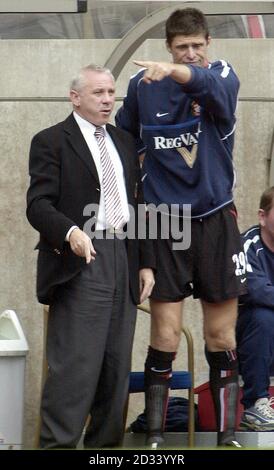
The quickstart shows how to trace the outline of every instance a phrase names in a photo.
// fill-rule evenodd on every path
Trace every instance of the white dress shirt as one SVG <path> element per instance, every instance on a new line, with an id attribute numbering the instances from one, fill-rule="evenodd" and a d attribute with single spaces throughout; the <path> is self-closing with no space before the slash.
<path id="1" fill-rule="evenodd" d="M 96 226 L 96 230 L 102 230 L 110 228 L 106 220 L 105 211 L 104 195 L 102 181 L 102 171 L 100 153 L 96 138 L 94 134 L 96 126 L 85 120 L 74 111 L 73 114 L 76 121 L 81 131 L 91 153 L 97 170 L 100 184 L 100 200 Z M 117 184 L 125 220 L 128 222 L 130 217 L 128 205 L 124 175 L 123 167 L 117 150 L 114 144 L 106 130 L 106 126 L 102 126 L 105 131 L 105 141 L 108 152 L 113 164 L 117 180 Z M 66 236 L 66 240 L 67 242 L 73 229 L 78 228 L 75 226 L 71 227 Z"/>

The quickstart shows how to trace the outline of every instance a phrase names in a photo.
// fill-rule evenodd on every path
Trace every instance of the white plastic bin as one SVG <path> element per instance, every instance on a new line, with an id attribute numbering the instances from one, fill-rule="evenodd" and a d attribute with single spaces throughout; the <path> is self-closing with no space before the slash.
<path id="1" fill-rule="evenodd" d="M 28 351 L 28 345 L 21 326 L 15 312 L 11 310 L 5 310 L 0 316 L 0 450 L 7 449 L 21 449 L 22 445 L 24 406 L 24 380 L 26 355 Z"/>

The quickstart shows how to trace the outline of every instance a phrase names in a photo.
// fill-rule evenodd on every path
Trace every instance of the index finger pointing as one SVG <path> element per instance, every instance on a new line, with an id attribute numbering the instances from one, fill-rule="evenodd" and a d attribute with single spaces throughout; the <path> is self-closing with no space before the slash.
<path id="1" fill-rule="evenodd" d="M 145 61 L 133 60 L 133 63 L 142 67 L 148 68 L 151 63 L 150 61 Z"/>

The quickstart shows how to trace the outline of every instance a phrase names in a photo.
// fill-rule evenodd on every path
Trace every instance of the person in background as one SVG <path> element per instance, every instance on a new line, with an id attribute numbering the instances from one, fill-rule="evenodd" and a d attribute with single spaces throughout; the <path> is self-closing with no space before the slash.
<path id="1" fill-rule="evenodd" d="M 41 131 L 32 139 L 29 166 L 31 180 L 27 195 L 27 216 L 30 223 L 40 234 L 37 275 L 37 293 L 39 302 L 49 304 L 49 315 L 47 337 L 48 374 L 42 396 L 40 446 L 45 449 L 60 448 L 75 448 L 80 438 L 88 416 L 92 416 L 84 437 L 84 447 L 121 446 L 124 429 L 124 410 L 127 398 L 132 346 L 136 317 L 136 306 L 150 295 L 154 282 L 153 269 L 155 265 L 152 243 L 148 240 L 128 239 L 121 236 L 130 220 L 129 204 L 137 213 L 138 204 L 142 202 L 139 162 L 134 141 L 128 133 L 108 124 L 115 100 L 115 83 L 111 72 L 107 69 L 92 64 L 82 68 L 72 81 L 70 91 L 73 112 L 62 122 Z M 86 219 L 92 205 L 95 209 L 96 216 Z M 88 230 L 85 223 L 94 221 L 94 231 Z"/>
<path id="2" fill-rule="evenodd" d="M 246 274 L 248 282 L 248 293 L 240 298 L 239 307 L 239 314 L 237 324 L 237 345 L 240 369 L 243 381 L 243 394 L 241 402 L 245 406 L 240 425 L 242 430 L 269 431 L 274 431 L 274 399 L 269 397 L 269 392 L 271 368 L 274 362 L 274 185 L 264 191 L 261 197 L 258 214 L 259 224 L 245 231 L 242 235 L 247 266 Z"/>
<path id="3" fill-rule="evenodd" d="M 210 370 L 210 385 L 215 407 L 218 430 L 218 445 L 240 447 L 234 435 L 238 389 L 238 364 L 236 352 L 235 331 L 238 297 L 245 292 L 244 266 L 238 269 L 239 261 L 244 257 L 237 221 L 237 214 L 233 201 L 233 190 L 235 178 L 232 156 L 235 127 L 235 112 L 239 87 L 239 81 L 231 65 L 224 60 L 208 63 L 208 47 L 211 40 L 206 19 L 202 12 L 193 8 L 175 10 L 166 21 L 166 45 L 173 62 L 133 61 L 143 68 L 130 79 L 126 97 L 116 116 L 116 124 L 134 135 L 140 154 L 146 152 L 142 168 L 145 200 L 151 212 L 165 204 L 168 223 L 173 223 L 172 207 L 178 208 L 180 232 L 185 223 L 191 223 L 191 241 L 189 249 L 173 249 L 177 238 L 170 233 L 169 239 L 163 239 L 159 236 L 156 242 L 157 270 L 155 286 L 150 299 L 151 311 L 151 337 L 145 367 L 145 394 L 148 425 L 147 444 L 154 448 L 164 445 L 163 431 L 169 390 L 172 373 L 172 362 L 175 358 L 181 335 L 183 300 L 190 295 L 200 299 L 203 313 L 206 354 Z M 184 205 L 191 206 L 191 219 L 184 219 Z M 158 234 L 161 233 L 163 211 L 158 211 Z"/>

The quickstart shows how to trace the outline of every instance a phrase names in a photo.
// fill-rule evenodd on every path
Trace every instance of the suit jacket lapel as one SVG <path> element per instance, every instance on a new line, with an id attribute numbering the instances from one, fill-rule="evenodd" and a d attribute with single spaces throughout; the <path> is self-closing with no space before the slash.
<path id="1" fill-rule="evenodd" d="M 84 162 L 91 174 L 95 179 L 97 184 L 100 185 L 97 169 L 89 149 L 79 127 L 74 118 L 72 113 L 64 122 L 64 129 L 67 135 L 68 140 L 71 146 L 74 151 L 82 160 Z M 123 167 L 125 180 L 126 184 L 127 192 L 129 195 L 130 165 L 129 159 L 126 158 L 127 153 L 127 149 L 126 144 L 118 135 L 114 126 L 107 124 L 107 130 L 110 135 L 113 142 L 116 147 L 122 163 Z"/>
<path id="2" fill-rule="evenodd" d="M 93 159 L 89 149 L 79 127 L 74 118 L 72 113 L 64 122 L 64 129 L 67 135 L 68 140 L 71 146 L 75 152 L 82 160 L 85 164 L 92 175 L 95 179 L 98 185 L 100 185 L 97 171 L 96 166 Z"/>

